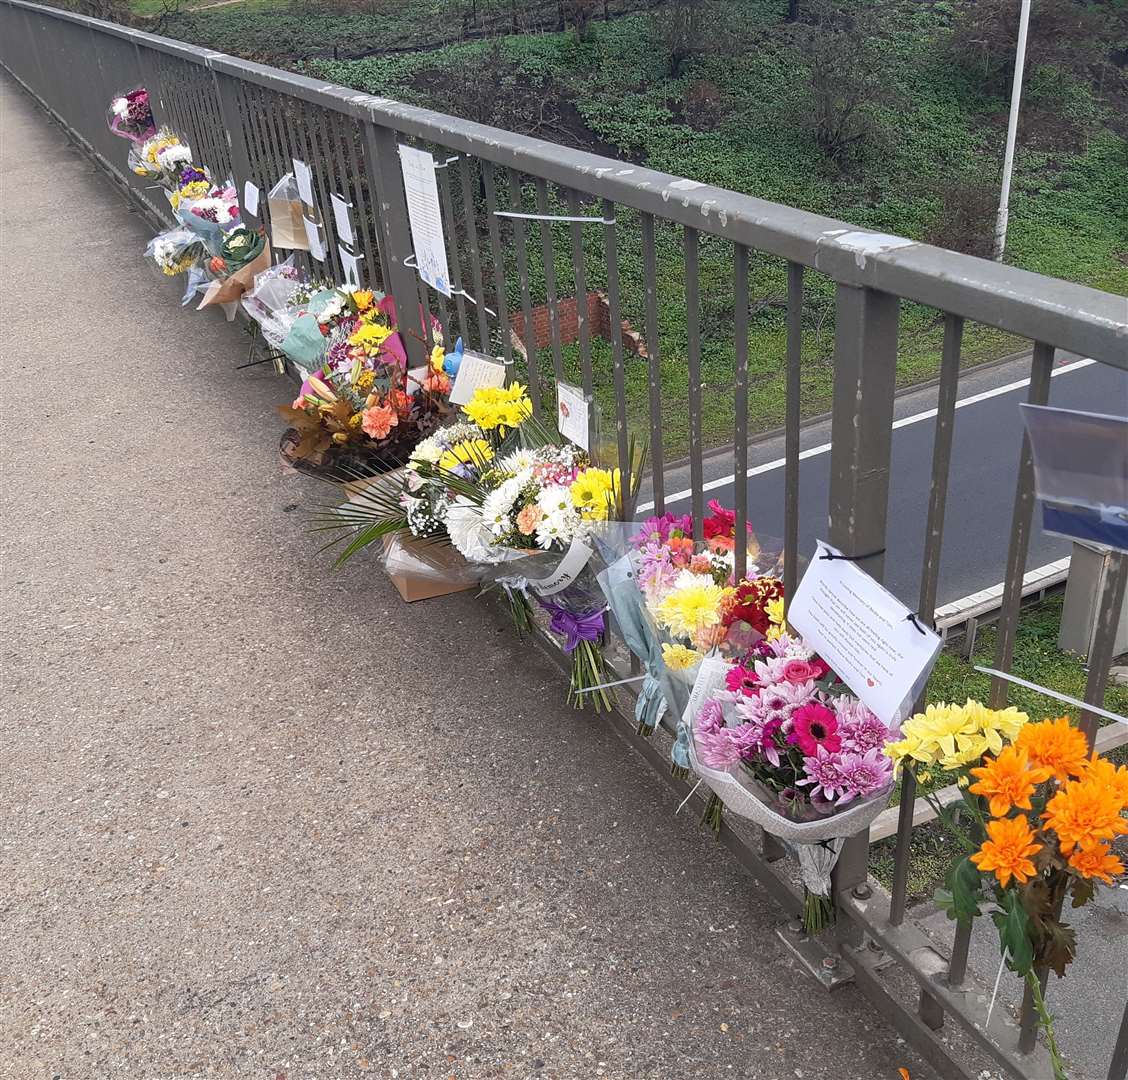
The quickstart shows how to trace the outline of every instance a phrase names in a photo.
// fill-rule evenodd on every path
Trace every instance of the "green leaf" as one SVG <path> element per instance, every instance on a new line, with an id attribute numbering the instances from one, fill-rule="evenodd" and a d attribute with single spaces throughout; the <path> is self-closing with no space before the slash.
<path id="1" fill-rule="evenodd" d="M 1017 892 L 1007 890 L 1003 895 L 1003 910 L 994 912 L 992 916 L 1000 935 L 1000 947 L 1007 959 L 1007 966 L 1016 973 L 1024 976 L 1032 970 L 1034 955 L 1033 945 L 1031 941 L 1031 924 Z"/>
<path id="2" fill-rule="evenodd" d="M 969 925 L 976 916 L 980 915 L 979 900 L 982 879 L 979 871 L 967 856 L 952 865 L 945 878 L 946 890 L 937 890 L 936 902 L 945 909 L 949 917 L 963 925 Z"/>
<path id="3" fill-rule="evenodd" d="M 1095 894 L 1095 881 L 1091 879 L 1074 878 L 1072 884 L 1070 892 L 1072 897 L 1071 904 L 1072 908 L 1080 908 L 1092 900 Z"/>
<path id="4" fill-rule="evenodd" d="M 1060 977 L 1064 977 L 1068 965 L 1076 955 L 1076 935 L 1074 929 L 1055 919 L 1048 919 L 1043 921 L 1041 928 L 1044 935 L 1041 952 L 1040 961 L 1056 973 Z"/>

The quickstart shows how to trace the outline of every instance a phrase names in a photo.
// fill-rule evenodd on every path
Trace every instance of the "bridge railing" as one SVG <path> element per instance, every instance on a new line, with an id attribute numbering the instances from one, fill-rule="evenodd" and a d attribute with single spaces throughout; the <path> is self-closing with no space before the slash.
<path id="1" fill-rule="evenodd" d="M 368 282 L 394 295 L 399 313 L 435 313 L 446 336 L 512 360 L 518 350 L 539 408 L 542 381 L 575 371 L 586 390 L 608 401 L 615 450 L 626 467 L 629 431 L 642 427 L 650 447 L 649 499 L 663 512 L 672 456 L 686 455 L 694 516 L 700 522 L 705 501 L 705 419 L 715 394 L 723 400 L 736 478 L 747 473 L 751 407 L 769 385 L 784 405 L 786 592 L 792 594 L 799 539 L 799 482 L 806 302 L 819 292 L 834 323 L 828 540 L 850 555 L 885 548 L 901 311 L 933 313 L 941 357 L 930 494 L 920 574 L 918 616 L 931 623 L 936 606 L 962 344 L 968 323 L 997 328 L 1032 347 L 1028 401 L 1048 403 L 1056 349 L 1128 369 L 1128 300 L 1107 293 L 907 240 L 620 161 L 401 104 L 132 29 L 16 0 L 0 0 L 0 62 L 151 215 L 168 217 L 168 205 L 125 168 L 121 142 L 106 129 L 105 107 L 115 92 L 141 83 L 149 88 L 157 117 L 188 137 L 198 161 L 266 192 L 298 157 L 313 165 L 315 195 L 323 208 L 334 191 L 357 207 L 357 246 Z M 1000 1008 L 986 1029 L 979 988 L 966 968 L 970 934 L 957 930 L 945 956 L 906 915 L 914 786 L 910 777 L 902 794 L 891 892 L 867 879 L 868 835 L 849 842 L 836 871 L 840 945 L 859 983 L 946 1076 L 964 1076 L 937 1032 L 949 1017 L 1014 1077 L 1048 1075 L 1028 994 L 1017 1029 Z M 424 287 L 408 264 L 411 244 L 397 149 L 404 142 L 436 154 L 452 276 L 464 292 L 450 300 Z M 1019 462 L 994 666 L 1010 670 L 1034 511 L 1032 460 L 1025 440 L 1013 450 Z M 1106 586 L 1085 698 L 1092 705 L 1103 699 L 1128 561 L 1120 559 Z M 609 353 L 596 349 L 584 299 L 593 283 L 603 291 L 611 328 L 621 326 L 626 292 L 646 353 L 628 361 L 620 333 L 609 333 Z M 797 896 L 770 843 L 728 834 L 746 866 L 794 912 Z M 778 356 L 750 356 L 750 325 L 766 305 L 781 312 Z M 915 1004 L 887 989 L 874 956 L 892 956 L 919 984 Z M 324 215 L 328 276 L 344 279 L 333 218 Z M 413 359 L 423 359 L 431 320 L 421 318 L 404 336 Z M 1107 1075 L 1120 1080 L 1128 1063 L 1128 1012 Z M 576 343 L 564 340 L 560 303 L 575 290 Z M 546 300 L 549 339 L 538 345 L 533 307 Z M 587 216 L 595 223 L 496 216 L 498 210 L 519 214 Z M 746 484 L 735 484 L 738 536 L 748 518 Z M 625 381 L 644 364 L 646 391 L 629 400 Z M 671 304 L 685 312 L 685 331 L 670 332 L 666 314 Z M 884 561 L 879 553 L 861 564 L 880 580 Z M 994 680 L 992 705 L 1006 701 L 1007 683 Z M 1097 717 L 1087 713 L 1082 720 L 1091 735 Z M 518 313 L 520 335 L 509 332 Z"/>

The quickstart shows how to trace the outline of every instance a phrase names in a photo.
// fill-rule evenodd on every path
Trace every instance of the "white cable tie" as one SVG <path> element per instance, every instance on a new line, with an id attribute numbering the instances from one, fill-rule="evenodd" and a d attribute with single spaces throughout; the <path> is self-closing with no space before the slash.
<path id="1" fill-rule="evenodd" d="M 587 687 L 577 691 L 578 694 L 593 692 L 600 690 L 629 684 L 637 682 L 644 681 L 647 676 L 643 675 L 641 676 L 609 682 L 590 687 Z"/>
<path id="2" fill-rule="evenodd" d="M 532 214 L 508 211 L 495 211 L 493 216 L 535 221 L 546 221 L 569 222 L 591 224 L 615 225 L 617 220 L 600 217 L 561 215 Z"/>
<path id="3" fill-rule="evenodd" d="M 461 155 L 455 155 L 448 158 L 440 164 L 433 165 L 435 170 L 443 169 L 448 167 L 461 159 Z"/>
<path id="4" fill-rule="evenodd" d="M 974 669 L 982 673 L 1001 678 L 1006 681 L 1022 686 L 1083 710 L 1123 724 L 1128 725 L 1128 717 L 1114 713 L 1097 706 L 1033 683 L 1014 675 L 991 668 L 976 665 Z"/>
<path id="5" fill-rule="evenodd" d="M 984 1025 L 984 1030 L 988 1029 L 999 988 L 1006 961 L 1009 954 L 1009 949 L 1004 949 L 998 972 L 996 978 L 993 991 Z"/>
<path id="6" fill-rule="evenodd" d="M 402 265 L 407 268 L 418 269 L 418 265 L 416 261 L 416 257 L 414 253 L 404 258 Z"/>
<path id="7" fill-rule="evenodd" d="M 675 815 L 681 811 L 690 800 L 704 781 L 704 778 L 699 778 L 697 782 L 686 797 L 675 811 Z"/>

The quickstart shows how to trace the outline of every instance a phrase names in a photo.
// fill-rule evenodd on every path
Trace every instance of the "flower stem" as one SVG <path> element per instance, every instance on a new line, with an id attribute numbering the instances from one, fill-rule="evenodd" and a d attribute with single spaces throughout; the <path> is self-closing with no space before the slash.
<path id="1" fill-rule="evenodd" d="M 1065 1065 L 1056 1042 L 1053 1025 L 1053 1017 L 1048 1011 L 1042 990 L 1041 981 L 1036 971 L 1032 968 L 1027 974 L 1026 978 L 1039 1019 L 1039 1023 L 1045 1034 L 1046 1041 L 1052 1064 L 1054 1080 L 1068 1080 Z"/>
<path id="2" fill-rule="evenodd" d="M 802 919 L 805 932 L 810 936 L 817 935 L 825 930 L 835 922 L 834 908 L 829 895 L 818 895 L 804 888 L 804 907 Z"/>
<path id="3" fill-rule="evenodd" d="M 724 803 L 716 793 L 711 793 L 703 813 L 702 822 L 713 832 L 714 836 L 719 836 L 721 829 Z"/>

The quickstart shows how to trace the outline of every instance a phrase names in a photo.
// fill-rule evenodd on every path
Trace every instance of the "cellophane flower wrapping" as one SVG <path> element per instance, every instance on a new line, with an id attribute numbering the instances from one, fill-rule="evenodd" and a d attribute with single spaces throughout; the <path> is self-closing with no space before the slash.
<path id="1" fill-rule="evenodd" d="M 883 749 L 899 735 L 871 712 L 799 638 L 783 631 L 763 639 L 742 655 L 712 656 L 704 660 L 682 719 L 690 731 L 689 756 L 692 767 L 731 812 L 756 822 L 769 833 L 796 846 L 808 899 L 806 915 L 809 930 L 819 931 L 830 918 L 830 875 L 844 840 L 868 827 L 885 806 L 893 786 L 892 762 Z"/>
<path id="2" fill-rule="evenodd" d="M 292 326 L 294 317 L 289 307 L 295 293 L 307 280 L 304 272 L 294 265 L 294 256 L 290 255 L 286 259 L 267 268 L 255 275 L 253 286 L 241 298 L 241 305 L 248 316 L 258 324 L 264 340 L 275 349 L 279 348 Z"/>
<path id="3" fill-rule="evenodd" d="M 136 144 L 142 143 L 156 134 L 157 128 L 151 106 L 149 92 L 143 87 L 138 86 L 114 95 L 107 109 L 107 123 L 111 132 Z"/>

